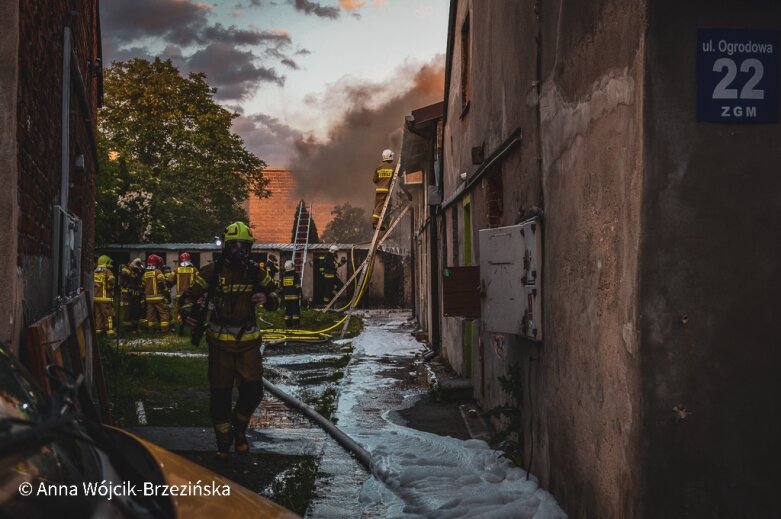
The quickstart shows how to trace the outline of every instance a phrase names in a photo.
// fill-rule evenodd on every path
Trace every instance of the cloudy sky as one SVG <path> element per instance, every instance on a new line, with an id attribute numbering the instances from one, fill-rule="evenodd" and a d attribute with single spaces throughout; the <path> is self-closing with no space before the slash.
<path id="1" fill-rule="evenodd" d="M 372 167 L 384 147 L 395 145 L 404 115 L 418 107 L 441 100 L 449 2 L 445 0 L 112 0 L 100 3 L 105 63 L 136 57 L 168 57 L 183 71 L 206 72 L 208 82 L 217 89 L 217 101 L 242 115 L 234 122 L 234 130 L 244 138 L 249 148 L 273 167 L 293 167 L 303 171 L 322 170 L 336 175 Z M 324 181 L 327 176 L 319 171 L 317 175 Z"/>

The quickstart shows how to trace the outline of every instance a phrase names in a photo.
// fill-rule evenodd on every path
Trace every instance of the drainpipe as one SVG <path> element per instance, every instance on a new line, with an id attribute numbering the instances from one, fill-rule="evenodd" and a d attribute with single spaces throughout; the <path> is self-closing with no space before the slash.
<path id="1" fill-rule="evenodd" d="M 68 211 L 70 160 L 70 97 L 72 46 L 72 33 L 70 27 L 65 27 L 63 39 L 62 84 L 61 117 L 61 169 L 59 203 L 60 211 L 55 205 L 53 208 L 52 227 L 52 288 L 51 301 L 56 302 L 57 297 L 63 294 L 63 286 L 62 263 L 64 255 L 64 244 L 65 224 L 63 220 L 63 213 Z"/>
<path id="2" fill-rule="evenodd" d="M 66 211 L 68 210 L 69 180 L 70 164 L 70 127 L 70 91 L 71 75 L 72 35 L 70 27 L 65 27 L 64 31 L 63 50 L 62 91 L 61 140 L 61 176 L 59 205 Z"/>

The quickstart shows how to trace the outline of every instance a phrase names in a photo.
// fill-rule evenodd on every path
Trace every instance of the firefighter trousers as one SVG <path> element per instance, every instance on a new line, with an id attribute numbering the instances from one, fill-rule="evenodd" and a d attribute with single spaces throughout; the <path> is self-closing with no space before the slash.
<path id="1" fill-rule="evenodd" d="M 115 335 L 114 322 L 114 311 L 113 302 L 109 301 L 98 301 L 94 303 L 95 323 L 95 329 L 98 334 L 105 332 L 108 335 Z"/>
<path id="2" fill-rule="evenodd" d="M 154 331 L 157 327 L 159 321 L 160 332 L 168 332 L 170 324 L 170 311 L 166 302 L 164 299 L 150 301 L 147 297 L 146 306 L 146 316 L 147 326 L 150 331 Z"/>

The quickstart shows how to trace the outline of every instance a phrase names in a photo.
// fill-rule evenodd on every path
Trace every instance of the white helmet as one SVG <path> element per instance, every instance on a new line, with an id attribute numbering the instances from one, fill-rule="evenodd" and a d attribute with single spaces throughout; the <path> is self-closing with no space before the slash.
<path id="1" fill-rule="evenodd" d="M 286 260 L 284 264 L 284 269 L 287 270 L 292 270 L 294 265 L 292 260 Z"/>
<path id="2" fill-rule="evenodd" d="M 338 247 L 335 245 L 331 245 L 329 248 L 329 252 L 332 253 L 336 253 L 338 251 Z"/>
<path id="3" fill-rule="evenodd" d="M 389 149 L 385 149 L 382 153 L 382 160 L 386 162 L 390 162 L 394 160 L 394 153 L 393 151 Z"/>

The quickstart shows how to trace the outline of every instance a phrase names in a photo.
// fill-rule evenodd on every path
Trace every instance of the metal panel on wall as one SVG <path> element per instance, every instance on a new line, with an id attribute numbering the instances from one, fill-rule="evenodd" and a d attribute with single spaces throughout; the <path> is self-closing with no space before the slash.
<path id="1" fill-rule="evenodd" d="M 479 230 L 481 283 L 483 299 L 482 318 L 486 331 L 519 335 L 537 341 L 542 340 L 541 313 L 541 241 L 542 227 L 537 218 L 512 226 Z"/>

